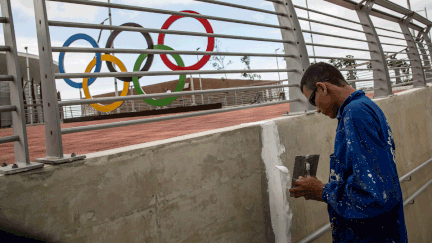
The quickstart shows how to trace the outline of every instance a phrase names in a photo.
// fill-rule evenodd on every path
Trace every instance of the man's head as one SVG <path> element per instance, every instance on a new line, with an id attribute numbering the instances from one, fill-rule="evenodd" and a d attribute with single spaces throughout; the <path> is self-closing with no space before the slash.
<path id="1" fill-rule="evenodd" d="M 347 98 L 355 91 L 345 80 L 343 76 L 339 70 L 328 63 L 320 62 L 310 66 L 305 72 L 302 78 L 300 85 L 301 91 L 312 104 L 317 107 L 317 111 L 322 113 L 333 119 L 337 117 L 337 113 L 339 108 L 345 100 Z"/>

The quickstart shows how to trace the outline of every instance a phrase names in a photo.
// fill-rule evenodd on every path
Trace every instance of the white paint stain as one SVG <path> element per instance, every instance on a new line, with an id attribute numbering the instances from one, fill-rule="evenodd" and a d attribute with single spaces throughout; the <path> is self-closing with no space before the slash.
<path id="1" fill-rule="evenodd" d="M 286 150 L 280 142 L 278 130 L 276 124 L 272 121 L 262 124 L 261 123 L 262 132 L 261 134 L 263 146 L 261 155 L 265 165 L 268 184 L 270 211 L 272 227 L 275 235 L 275 243 L 291 243 L 291 235 L 290 231 L 292 218 L 292 214 L 286 195 L 287 190 L 291 187 L 291 180 L 289 170 L 287 174 L 281 171 L 275 166 L 282 166 L 282 162 L 279 156 Z"/>
<path id="2" fill-rule="evenodd" d="M 334 169 L 331 169 L 330 174 L 330 182 L 337 181 L 339 181 L 341 179 L 339 174 L 336 174 Z"/>

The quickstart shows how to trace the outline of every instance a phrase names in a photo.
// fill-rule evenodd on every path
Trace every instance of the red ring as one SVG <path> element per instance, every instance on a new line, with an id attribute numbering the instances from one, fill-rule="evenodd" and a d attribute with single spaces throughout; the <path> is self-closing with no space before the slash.
<path id="1" fill-rule="evenodd" d="M 201 58 L 197 63 L 191 66 L 183 67 L 174 64 L 167 58 L 166 54 L 160 54 L 161 58 L 165 65 L 170 69 L 174 71 L 175 70 L 198 70 L 202 68 L 209 60 L 211 56 L 210 55 L 206 55 Z M 163 25 L 161 29 L 168 29 L 172 23 L 181 18 L 186 17 L 184 16 L 172 16 L 167 19 L 167 20 Z M 195 18 L 196 19 L 202 23 L 202 24 L 205 28 L 207 33 L 213 33 L 213 30 L 209 22 L 205 19 Z M 214 37 L 208 37 L 208 43 L 206 51 L 213 51 L 214 47 Z M 166 34 L 160 33 L 158 39 L 158 45 L 164 45 L 164 39 L 165 35 Z M 180 11 L 182 12 L 198 14 L 197 12 L 188 10 L 184 10 L 186 11 Z"/>

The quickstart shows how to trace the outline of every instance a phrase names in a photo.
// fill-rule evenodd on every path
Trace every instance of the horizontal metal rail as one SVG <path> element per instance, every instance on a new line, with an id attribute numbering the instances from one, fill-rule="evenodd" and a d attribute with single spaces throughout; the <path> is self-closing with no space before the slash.
<path id="1" fill-rule="evenodd" d="M 403 61 L 410 61 L 408 62 L 415 61 L 419 61 L 416 59 L 403 59 Z M 421 60 L 420 59 L 420 61 L 421 61 Z"/>
<path id="2" fill-rule="evenodd" d="M 409 172 L 401 177 L 399 179 L 400 182 L 404 181 L 404 180 L 413 174 L 418 171 L 425 166 L 432 162 L 432 158 L 419 165 L 420 166 L 418 166 L 414 169 Z"/>
<path id="3" fill-rule="evenodd" d="M 8 143 L 13 142 L 19 141 L 19 136 L 15 135 L 11 136 L 3 137 L 0 137 L 0 144 Z"/>
<path id="4" fill-rule="evenodd" d="M 58 2 L 71 3 L 85 5 L 93 6 L 114 8 L 118 9 L 138 11 L 145 12 L 165 14 L 188 17 L 193 17 L 193 18 L 197 17 L 197 14 L 194 14 L 182 12 L 166 10 L 151 8 L 135 6 L 120 4 L 103 2 L 83 0 L 49 0 L 51 1 Z M 277 25 L 268 24 L 256 22 L 234 19 L 218 17 L 207 15 L 202 15 L 200 14 L 198 18 L 215 20 L 219 21 L 236 23 L 243 24 L 259 26 L 275 28 L 284 29 L 289 29 L 288 27 Z"/>
<path id="5" fill-rule="evenodd" d="M 387 43 L 383 43 L 381 42 L 382 45 L 387 45 L 398 46 L 403 47 L 407 47 L 409 46 L 396 44 Z"/>
<path id="6" fill-rule="evenodd" d="M 0 46 L 0 51 L 10 52 L 8 51 L 10 51 L 10 47 L 8 46 Z"/>
<path id="7" fill-rule="evenodd" d="M 17 107 L 14 105 L 3 105 L 5 106 L 0 106 L 0 112 L 7 112 L 16 111 Z"/>
<path id="8" fill-rule="evenodd" d="M 385 53 L 390 53 L 404 54 L 408 54 L 417 55 L 417 53 L 413 52 L 404 52 L 402 53 L 400 50 L 399 52 L 393 51 L 382 51 Z M 401 59 L 396 59 L 399 60 L 403 60 Z"/>
<path id="9" fill-rule="evenodd" d="M 372 59 L 356 58 L 339 57 L 320 56 L 309 56 L 310 59 L 316 58 L 317 59 L 337 59 L 348 60 L 352 60 L 369 61 L 378 61 L 380 60 Z"/>
<path id="10" fill-rule="evenodd" d="M 423 69 L 427 68 L 431 68 L 432 66 L 423 66 Z"/>
<path id="11" fill-rule="evenodd" d="M 243 9 L 248 10 L 265 13 L 279 15 L 284 16 L 288 16 L 285 14 L 273 11 L 265 10 L 263 9 L 246 6 L 241 5 L 237 4 L 230 3 L 214 0 L 194 0 L 196 1 L 203 2 L 220 5 Z"/>
<path id="12" fill-rule="evenodd" d="M 415 75 L 413 74 L 406 74 L 406 75 L 392 76 L 391 75 L 390 79 L 395 78 L 405 77 Z"/>
<path id="13" fill-rule="evenodd" d="M 119 127 L 134 125 L 154 122 L 185 118 L 212 114 L 239 110 L 267 106 L 279 104 L 289 103 L 296 102 L 300 101 L 300 99 L 293 99 L 291 100 L 280 101 L 272 102 L 268 102 L 259 104 L 251 105 L 247 105 L 235 107 L 219 109 L 205 111 L 195 112 L 186 113 L 177 115 L 172 115 L 160 117 L 151 118 L 135 120 L 110 123 L 106 124 L 102 124 L 86 126 L 67 128 L 61 130 L 61 134 L 66 134 L 97 130 L 104 129 Z"/>
<path id="14" fill-rule="evenodd" d="M 30 105 L 24 105 L 24 107 L 30 107 L 39 106 L 43 106 L 43 104 L 39 103 L 34 103 Z"/>
<path id="15" fill-rule="evenodd" d="M 311 22 L 325 25 L 335 27 L 344 29 L 358 32 L 367 34 L 371 34 L 372 36 L 372 33 L 361 31 L 363 30 L 359 30 L 342 26 L 338 25 L 336 25 L 320 21 L 310 19 L 301 17 L 298 17 L 299 20 L 307 21 Z"/>
<path id="16" fill-rule="evenodd" d="M 315 10 L 308 8 L 303 7 L 296 5 L 293 6 L 296 8 L 301 9 L 303 10 L 312 12 L 327 16 L 338 19 L 353 23 L 361 25 L 369 26 L 368 25 L 362 24 L 359 22 L 351 20 L 344 18 L 329 14 Z"/>
<path id="17" fill-rule="evenodd" d="M 278 0 L 263 0 L 265 1 L 274 2 L 275 3 L 284 4 L 282 1 Z"/>
<path id="18" fill-rule="evenodd" d="M 382 80 L 380 79 L 376 79 L 370 78 L 372 79 L 365 79 L 351 80 L 346 80 L 349 84 L 358 82 L 371 81 L 378 80 Z"/>
<path id="19" fill-rule="evenodd" d="M 392 85 L 392 87 L 396 87 L 403 86 L 409 84 L 411 84 L 415 82 L 418 82 L 420 80 L 416 80 L 412 81 L 404 82 L 403 83 Z"/>
<path id="20" fill-rule="evenodd" d="M 417 43 L 418 43 L 428 46 L 432 47 L 432 45 L 427 44 L 427 43 L 415 41 Z"/>
<path id="21" fill-rule="evenodd" d="M 122 96 L 116 97 L 108 97 L 88 99 L 77 100 L 63 101 L 58 102 L 59 106 L 68 106 L 86 104 L 92 104 L 102 102 L 111 102 L 131 100 L 136 100 L 157 98 L 161 98 L 181 96 L 199 95 L 204 94 L 222 93 L 240 91 L 245 91 L 267 89 L 272 89 L 288 87 L 299 87 L 299 84 L 290 84 L 286 85 L 267 85 L 263 86 L 241 87 L 233 88 L 217 89 L 213 89 L 193 91 L 185 91 L 166 93 L 159 93 L 140 95 L 125 96 L 121 97 Z"/>
<path id="22" fill-rule="evenodd" d="M 407 39 L 397 37 L 384 35 L 378 34 L 378 36 L 383 37 L 389 38 L 402 40 L 407 41 L 412 41 L 410 40 L 405 40 Z"/>
<path id="23" fill-rule="evenodd" d="M 388 67 L 388 69 L 394 70 L 401 69 L 410 69 L 410 67 Z"/>
<path id="24" fill-rule="evenodd" d="M 365 40 L 354 38 L 344 36 L 329 34 L 321 32 L 312 31 L 306 30 L 302 30 L 302 32 L 307 33 L 313 34 L 326 36 L 338 38 L 351 40 L 365 42 L 372 43 L 376 43 L 374 42 Z"/>
<path id="25" fill-rule="evenodd" d="M 161 29 L 155 29 L 145 28 L 126 26 L 114 26 L 98 24 L 76 23 L 71 22 L 55 21 L 48 21 L 50 26 L 79 28 L 96 29 L 116 30 L 123 31 L 139 32 L 146 33 L 158 33 L 171 34 L 193 36 L 197 36 L 214 37 L 232 39 L 250 40 L 259 41 L 271 42 L 284 43 L 292 43 L 291 41 L 287 41 L 283 40 L 252 37 L 231 35 L 218 34 L 208 33 L 192 32 L 184 31 L 180 31 Z"/>
<path id="26" fill-rule="evenodd" d="M 342 71 L 367 71 L 378 70 L 378 71 L 381 69 L 377 68 L 342 68 L 337 70 Z"/>
<path id="27" fill-rule="evenodd" d="M 374 51 L 369 49 L 364 49 L 348 47 L 344 47 L 338 46 L 328 45 L 312 43 L 305 43 L 306 45 L 322 47 L 332 48 L 341 49 L 355 50 L 359 51 L 376 52 L 378 51 Z"/>
<path id="28" fill-rule="evenodd" d="M 175 71 L 150 71 L 128 72 L 119 72 L 113 73 L 115 72 L 93 73 L 56 73 L 55 76 L 56 79 L 73 78 L 87 78 L 110 77 L 128 77 L 143 76 L 174 75 L 199 74 L 217 74 L 240 73 L 250 73 L 283 72 L 296 72 L 296 69 L 252 69 L 250 70 L 197 70 Z"/>
<path id="29" fill-rule="evenodd" d="M 375 29 L 378 29 L 387 31 L 396 33 L 403 34 L 402 32 L 397 31 L 384 28 L 380 27 L 375 27 Z"/>
<path id="30" fill-rule="evenodd" d="M 428 186 L 432 184 L 432 179 L 430 180 L 418 190 L 407 199 L 404 201 L 403 206 L 405 206 L 415 199 L 419 194 L 425 190 Z"/>
<path id="31" fill-rule="evenodd" d="M 5 17 L 0 17 L 0 23 L 8 23 L 8 19 Z"/>
<path id="32" fill-rule="evenodd" d="M 0 81 L 14 81 L 14 77 L 11 75 L 0 75 Z"/>
<path id="33" fill-rule="evenodd" d="M 432 72 L 423 72 L 426 74 L 432 74 Z"/>
<path id="34" fill-rule="evenodd" d="M 317 239 L 326 232 L 331 230 L 331 225 L 332 224 L 328 223 L 327 224 L 323 226 L 313 233 L 298 242 L 299 243 L 306 243 L 311 242 Z M 428 186 L 432 183 L 432 180 L 428 182 L 417 191 L 408 198 L 403 202 L 403 206 L 405 207 L 407 203 L 411 202 L 417 196 Z M 399 178 L 399 183 L 403 182 L 406 178 L 410 176 L 424 166 L 432 161 L 432 159 L 429 159 L 429 160 L 423 163 L 422 164 L 403 176 Z"/>
<path id="35" fill-rule="evenodd" d="M 427 81 L 432 80 L 432 78 L 429 78 L 425 79 L 425 81 Z"/>
<path id="36" fill-rule="evenodd" d="M 280 54 L 270 53 L 249 53 L 227 52 L 221 52 L 199 51 L 178 51 L 150 49 L 124 49 L 102 48 L 91 48 L 69 47 L 52 47 L 52 52 L 71 52 L 94 53 L 121 53 L 144 54 L 171 54 L 194 55 L 206 55 L 229 56 L 248 56 L 271 57 L 296 57 L 293 55 Z"/>

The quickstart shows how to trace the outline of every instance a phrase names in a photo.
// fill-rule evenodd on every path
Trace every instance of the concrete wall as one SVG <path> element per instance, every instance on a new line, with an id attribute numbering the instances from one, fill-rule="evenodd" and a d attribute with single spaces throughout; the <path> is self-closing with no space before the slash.
<path id="1" fill-rule="evenodd" d="M 295 155 L 321 154 L 317 177 L 324 182 L 328 182 L 329 172 L 329 156 L 333 151 L 337 119 L 332 120 L 321 114 L 291 117 L 284 117 L 251 124 L 247 124 L 86 155 L 86 160 L 58 166 L 46 166 L 40 170 L 0 177 L 0 227 L 23 232 L 51 242 L 276 242 L 286 238 L 286 242 L 295 242 L 305 237 L 329 222 L 325 203 L 291 198 L 286 194 L 281 193 L 284 188 L 276 185 L 283 179 L 277 177 L 273 163 L 283 164 L 292 172 Z M 428 159 L 432 157 L 432 87 L 401 92 L 394 96 L 376 101 L 384 112 L 393 131 L 396 145 L 396 159 L 399 177 L 403 175 Z M 415 203 L 404 208 L 410 242 L 432 242 L 432 206 L 432 186 L 415 198 Z M 408 197 L 432 178 L 432 163 L 414 174 L 411 181 L 401 183 L 404 198 Z M 328 232 L 315 242 L 331 242 L 331 232 Z M 278 214 L 279 210 L 285 210 L 288 214 Z M 283 232 L 288 226 L 289 232 Z"/>

